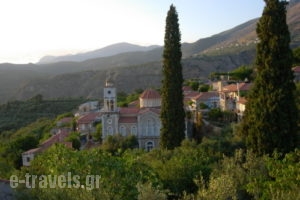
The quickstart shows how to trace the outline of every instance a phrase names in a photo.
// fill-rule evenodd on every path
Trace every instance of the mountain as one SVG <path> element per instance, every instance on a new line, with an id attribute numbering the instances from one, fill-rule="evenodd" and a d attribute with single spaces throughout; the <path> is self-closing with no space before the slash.
<path id="1" fill-rule="evenodd" d="M 75 54 L 75 55 L 55 56 L 46 56 L 40 59 L 39 63 L 37 64 L 42 64 L 60 62 L 66 61 L 73 62 L 79 62 L 84 61 L 90 59 L 105 57 L 107 57 L 123 53 L 130 52 L 149 51 L 159 47 L 158 45 L 146 46 L 148 47 L 136 45 L 128 43 L 118 43 L 116 44 L 110 45 L 100 49 L 84 53 Z"/>
<path id="2" fill-rule="evenodd" d="M 131 92 L 138 88 L 159 87 L 161 82 L 161 73 L 162 47 L 157 47 L 146 50 L 126 52 L 115 51 L 115 55 L 94 58 L 78 62 L 72 61 L 65 61 L 52 63 L 20 65 L 6 64 L 0 64 L 0 102 L 3 102 L 14 99 L 24 99 L 29 98 L 37 94 L 42 94 L 45 98 L 76 97 L 80 96 L 94 98 L 102 98 L 102 90 L 105 80 L 108 76 L 112 77 L 116 84 L 118 91 Z M 182 43 L 183 61 L 183 72 L 184 78 L 206 77 L 213 71 L 226 72 L 242 65 L 252 64 L 255 57 L 255 46 L 258 41 L 255 30 L 258 19 L 254 19 L 226 31 L 214 35 L 210 37 L 201 39 L 193 43 Z M 291 35 L 291 47 L 300 47 L 300 5 L 300 0 L 293 0 L 288 8 L 287 19 Z M 110 46 L 116 48 L 119 44 Z M 134 46 L 136 45 L 125 44 L 128 46 Z M 92 51 L 85 54 L 92 54 Z"/>

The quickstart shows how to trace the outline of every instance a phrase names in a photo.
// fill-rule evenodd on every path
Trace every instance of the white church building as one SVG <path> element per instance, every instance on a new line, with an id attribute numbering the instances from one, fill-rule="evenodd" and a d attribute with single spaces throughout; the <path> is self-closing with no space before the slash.
<path id="1" fill-rule="evenodd" d="M 102 139 L 104 140 L 107 136 L 116 134 L 120 134 L 126 136 L 131 134 L 136 136 L 138 140 L 139 147 L 148 151 L 159 146 L 160 130 L 161 126 L 160 115 L 161 99 L 160 94 L 156 91 L 152 89 L 148 89 L 143 92 L 139 98 L 139 105 L 132 107 L 117 107 L 117 93 L 115 88 L 112 82 L 107 81 L 104 90 L 104 105 L 101 111 L 102 121 Z"/>

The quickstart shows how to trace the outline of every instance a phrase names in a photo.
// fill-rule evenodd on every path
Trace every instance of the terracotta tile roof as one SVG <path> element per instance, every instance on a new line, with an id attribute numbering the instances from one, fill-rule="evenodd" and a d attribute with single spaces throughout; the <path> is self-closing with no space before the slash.
<path id="1" fill-rule="evenodd" d="M 250 88 L 252 84 L 250 83 L 241 83 L 237 84 L 233 83 L 235 84 L 231 84 L 223 87 L 222 90 L 224 92 L 237 92 L 238 90 L 237 85 L 239 86 L 239 90 L 242 91 L 248 91 Z"/>
<path id="2" fill-rule="evenodd" d="M 153 112 L 157 114 L 160 114 L 160 109 L 158 108 L 144 108 L 140 109 L 140 110 L 139 114 L 143 114 L 149 112 Z"/>
<path id="3" fill-rule="evenodd" d="M 23 154 L 32 154 L 43 151 L 44 150 L 40 147 L 32 149 L 31 149 L 22 153 Z"/>
<path id="4" fill-rule="evenodd" d="M 161 97 L 159 93 L 155 90 L 151 89 L 148 89 L 144 91 L 140 96 L 140 98 L 145 99 L 160 99 Z"/>
<path id="5" fill-rule="evenodd" d="M 138 114 L 138 113 L 140 109 L 136 107 L 121 107 L 120 110 L 120 114 L 123 115 Z"/>
<path id="6" fill-rule="evenodd" d="M 139 105 L 139 100 L 135 100 L 137 101 L 130 102 L 128 105 L 128 107 L 138 107 Z"/>
<path id="7" fill-rule="evenodd" d="M 57 122 L 59 123 L 63 123 L 61 124 L 68 123 L 72 122 L 73 118 L 71 117 L 66 117 L 61 119 Z"/>
<path id="8" fill-rule="evenodd" d="M 184 98 L 194 98 L 200 94 L 199 92 L 194 91 L 184 94 Z"/>
<path id="9" fill-rule="evenodd" d="M 202 92 L 194 98 L 196 99 L 194 100 L 206 100 L 213 97 L 219 97 L 219 96 L 218 92 Z"/>
<path id="10" fill-rule="evenodd" d="M 193 91 L 191 87 L 189 86 L 183 86 L 182 89 L 184 93 L 187 92 L 189 92 Z"/>
<path id="11" fill-rule="evenodd" d="M 28 150 L 28 151 L 22 153 L 22 154 L 26 154 L 37 153 L 45 150 L 51 146 L 56 143 L 63 143 L 68 147 L 72 147 L 72 142 L 71 145 L 64 141 L 64 139 L 68 136 L 69 136 L 70 131 L 66 129 L 60 129 L 58 133 L 57 134 L 52 136 L 41 144 L 40 147 Z"/>
<path id="12" fill-rule="evenodd" d="M 94 122 L 100 115 L 98 112 L 92 112 L 90 113 L 85 115 L 78 119 L 78 124 L 86 124 Z"/>
<path id="13" fill-rule="evenodd" d="M 300 73 L 300 66 L 297 66 L 292 69 L 295 73 Z"/>
<path id="14" fill-rule="evenodd" d="M 119 123 L 137 123 L 137 117 L 120 117 L 119 119 Z"/>

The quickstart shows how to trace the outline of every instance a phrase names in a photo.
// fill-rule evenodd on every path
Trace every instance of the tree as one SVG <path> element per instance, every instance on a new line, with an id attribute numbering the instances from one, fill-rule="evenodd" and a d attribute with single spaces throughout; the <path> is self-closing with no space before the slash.
<path id="1" fill-rule="evenodd" d="M 300 47 L 299 47 L 293 50 L 293 56 L 294 60 L 293 58 L 293 63 L 296 67 L 296 65 L 300 65 Z"/>
<path id="2" fill-rule="evenodd" d="M 184 137 L 185 123 L 184 125 L 185 114 L 183 106 L 183 94 L 182 90 L 183 80 L 181 60 L 182 55 L 181 48 L 181 42 L 180 44 L 181 37 L 178 20 L 178 15 L 175 7 L 171 5 L 167 15 L 166 21 L 165 36 L 164 41 L 163 64 L 163 77 L 161 93 L 162 95 L 161 122 L 162 123 L 161 134 L 161 139 L 160 143 L 162 148 L 172 149 L 177 146 L 179 146 Z"/>
<path id="3" fill-rule="evenodd" d="M 295 99 L 293 95 L 295 89 L 295 85 L 293 81 L 293 74 L 291 70 L 293 56 L 289 46 L 290 40 L 290 36 L 286 22 L 286 1 L 272 0 L 265 0 L 266 4 L 262 16 L 259 20 L 256 31 L 260 41 L 257 46 L 257 51 L 256 62 L 257 68 L 256 70 L 257 74 L 252 88 L 248 97 L 248 102 L 246 106 L 245 116 L 241 125 L 242 134 L 245 139 L 247 147 L 253 149 L 257 154 L 271 153 L 276 149 L 280 152 L 285 153 L 294 149 L 296 145 L 297 131 L 297 108 L 295 104 Z"/>

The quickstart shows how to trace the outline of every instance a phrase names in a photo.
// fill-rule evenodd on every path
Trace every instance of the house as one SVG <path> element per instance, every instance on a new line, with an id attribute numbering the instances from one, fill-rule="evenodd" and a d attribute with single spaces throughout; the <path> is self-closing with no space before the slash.
<path id="1" fill-rule="evenodd" d="M 81 113 L 91 112 L 92 111 L 99 110 L 99 102 L 97 101 L 89 101 L 80 105 L 78 111 Z"/>
<path id="2" fill-rule="evenodd" d="M 77 123 L 77 131 L 80 132 L 80 135 L 88 135 L 96 131 L 95 124 L 96 123 L 101 121 L 101 113 L 98 111 L 94 112 L 90 112 L 85 114 L 78 118 Z"/>
<path id="3" fill-rule="evenodd" d="M 240 97 L 244 95 L 250 88 L 252 84 L 251 83 L 247 83 L 244 82 L 240 83 L 235 83 L 227 85 L 223 87 L 221 83 L 220 85 L 219 92 L 220 102 L 220 106 L 221 110 L 226 111 L 235 111 L 236 109 L 236 104 Z"/>
<path id="4" fill-rule="evenodd" d="M 243 118 L 246 107 L 247 100 L 245 99 L 247 98 L 242 97 L 240 97 L 237 102 L 236 105 L 236 111 L 238 119 L 239 122 L 242 118 Z"/>
<path id="5" fill-rule="evenodd" d="M 104 140 L 111 135 L 120 134 L 124 136 L 131 135 L 136 135 L 139 145 L 139 147 L 148 151 L 159 146 L 160 130 L 161 126 L 160 115 L 161 98 L 159 93 L 152 89 L 147 89 L 140 95 L 138 104 L 134 103 L 140 107 L 133 106 L 129 107 L 117 107 L 117 96 L 116 89 L 111 81 L 107 81 L 104 90 L 104 106 L 100 113 L 102 121 L 102 139 Z"/>
<path id="6" fill-rule="evenodd" d="M 197 109 L 202 109 L 199 107 L 201 103 L 202 104 L 206 105 L 207 107 L 211 109 L 214 108 L 219 108 L 220 104 L 220 100 L 218 92 L 212 91 L 208 91 L 210 92 L 202 92 L 196 96 L 196 97 L 192 99 L 194 104 L 195 104 Z"/>
<path id="7" fill-rule="evenodd" d="M 68 129 L 59 129 L 59 130 L 56 134 L 52 136 L 41 144 L 38 148 L 31 149 L 27 151 L 22 153 L 22 160 L 23 166 L 30 166 L 30 162 L 40 153 L 46 150 L 56 143 L 62 143 L 67 146 L 67 147 L 72 148 L 72 143 L 70 142 L 64 142 L 65 138 L 69 136 L 70 130 Z"/>
<path id="8" fill-rule="evenodd" d="M 294 78 L 295 82 L 300 82 L 300 66 L 297 66 L 292 69 L 294 73 Z"/>

